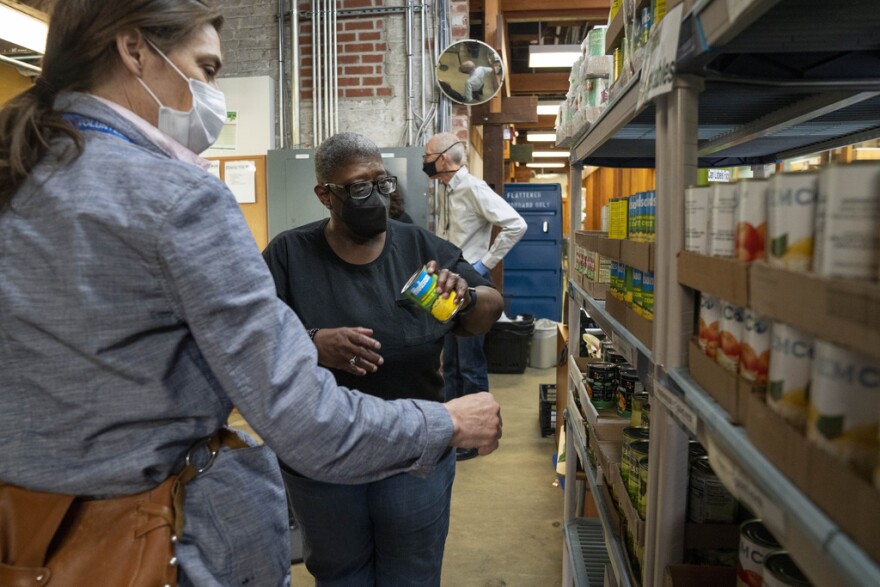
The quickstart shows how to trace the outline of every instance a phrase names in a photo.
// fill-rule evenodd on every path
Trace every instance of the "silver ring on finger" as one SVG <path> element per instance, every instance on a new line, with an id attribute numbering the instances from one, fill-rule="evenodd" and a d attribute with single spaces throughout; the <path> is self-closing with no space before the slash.
<path id="1" fill-rule="evenodd" d="M 358 360 L 358 356 L 356 355 L 354 355 L 349 361 L 349 363 L 351 367 L 355 367 Z"/>

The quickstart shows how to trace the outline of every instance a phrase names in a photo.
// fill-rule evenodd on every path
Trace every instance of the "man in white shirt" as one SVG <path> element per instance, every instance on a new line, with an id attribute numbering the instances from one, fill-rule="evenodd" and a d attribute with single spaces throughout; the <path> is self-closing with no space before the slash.
<path id="1" fill-rule="evenodd" d="M 495 73 L 494 68 L 487 66 L 476 66 L 473 61 L 466 61 L 460 65 L 459 71 L 469 76 L 464 85 L 464 98 L 466 103 L 481 101 L 483 100 L 483 93 L 486 77 Z M 493 94 L 498 85 L 493 77 L 489 79 L 491 88 L 490 94 Z"/>
<path id="2" fill-rule="evenodd" d="M 495 267 L 526 232 L 527 224 L 517 212 L 482 180 L 468 173 L 465 146 L 453 133 L 440 133 L 428 141 L 423 159 L 423 170 L 430 178 L 439 180 L 444 186 L 440 189 L 438 235 L 462 249 L 465 258 L 482 275 L 488 278 L 490 270 Z M 450 334 L 444 340 L 443 364 L 445 394 L 449 399 L 488 389 L 487 363 L 483 349 L 484 336 L 460 337 Z M 457 454 L 458 460 L 470 459 L 477 454 L 462 448 Z M 493 226 L 501 229 L 495 239 L 491 239 Z"/>

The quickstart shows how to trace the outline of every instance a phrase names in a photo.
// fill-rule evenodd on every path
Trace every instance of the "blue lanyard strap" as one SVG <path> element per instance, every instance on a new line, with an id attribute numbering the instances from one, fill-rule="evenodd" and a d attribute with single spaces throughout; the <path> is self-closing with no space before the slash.
<path id="1" fill-rule="evenodd" d="M 85 131 L 94 131 L 118 137 L 131 143 L 131 139 L 118 131 L 99 121 L 91 118 L 76 114 L 64 114 L 62 117 L 66 120 L 72 122 L 77 129 Z"/>

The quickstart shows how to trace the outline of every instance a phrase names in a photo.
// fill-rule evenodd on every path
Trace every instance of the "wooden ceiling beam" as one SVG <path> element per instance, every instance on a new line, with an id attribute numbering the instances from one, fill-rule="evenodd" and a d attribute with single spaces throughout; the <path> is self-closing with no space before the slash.
<path id="1" fill-rule="evenodd" d="M 561 72 L 557 73 L 546 73 L 510 74 L 512 94 L 564 94 L 568 92 L 569 88 L 569 72 Z"/>
<path id="2" fill-rule="evenodd" d="M 540 0 L 541 11 L 564 10 L 603 9 L 606 11 L 606 15 L 610 10 L 611 0 Z M 529 11 L 535 10 L 535 0 L 501 0 L 500 8 L 502 12 L 507 13 Z"/>

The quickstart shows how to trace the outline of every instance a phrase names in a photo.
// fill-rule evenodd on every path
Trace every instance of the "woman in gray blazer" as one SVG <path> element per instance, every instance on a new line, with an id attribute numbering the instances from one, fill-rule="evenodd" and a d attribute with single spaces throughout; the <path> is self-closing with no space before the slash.
<path id="1" fill-rule="evenodd" d="M 397 473 L 428 471 L 449 446 L 478 447 L 484 454 L 496 449 L 501 432 L 499 406 L 488 393 L 443 404 L 415 400 L 385 401 L 337 386 L 332 375 L 317 365 L 316 351 L 296 315 L 277 298 L 273 282 L 230 191 L 207 171 L 199 153 L 215 140 L 225 120 L 225 101 L 215 82 L 222 61 L 219 33 L 223 17 L 206 2 L 194 0 L 67 0 L 55 4 L 42 71 L 34 87 L 10 101 L 0 112 L 0 442 L 0 480 L 32 490 L 91 496 L 128 495 L 152 488 L 182 468 L 188 450 L 223 426 L 234 405 L 267 444 L 236 450 L 222 449 L 210 467 L 187 486 L 185 530 L 176 547 L 181 585 L 283 585 L 289 576 L 288 529 L 284 493 L 274 453 L 310 478 L 359 484 Z"/>

